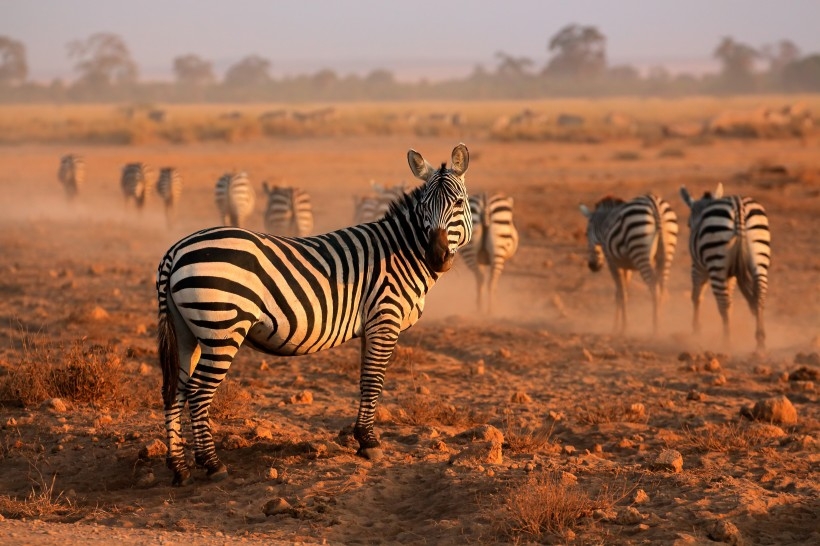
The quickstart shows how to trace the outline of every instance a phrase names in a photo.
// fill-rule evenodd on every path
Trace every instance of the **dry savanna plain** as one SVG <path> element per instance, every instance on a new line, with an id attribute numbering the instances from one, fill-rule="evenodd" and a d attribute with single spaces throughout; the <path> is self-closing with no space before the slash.
<path id="1" fill-rule="evenodd" d="M 3 106 L 0 110 L 0 272 L 0 541 L 4 544 L 324 544 L 710 544 L 820 544 L 820 357 L 820 130 L 720 133 L 665 130 L 666 123 L 688 128 L 726 110 L 784 107 L 796 97 L 696 98 L 685 99 L 338 105 L 329 116 L 313 120 L 270 112 L 311 110 L 303 106 L 166 106 L 161 116 L 113 106 Z M 388 371 L 376 423 L 386 455 L 375 463 L 357 457 L 350 431 L 358 404 L 359 343 L 296 359 L 271 357 L 243 347 L 218 393 L 211 413 L 218 452 L 230 471 L 227 479 L 212 484 L 200 469 L 192 486 L 172 487 L 164 450 L 165 436 L 157 359 L 155 270 L 165 250 L 183 235 L 220 222 L 213 200 L 214 183 L 226 170 L 246 170 L 257 191 L 257 205 L 247 227 L 262 231 L 263 181 L 302 187 L 312 196 L 317 234 L 351 224 L 354 195 L 369 192 L 371 183 L 414 183 L 405 155 L 413 147 L 434 164 L 448 159 L 458 141 L 469 147 L 468 192 L 501 190 L 514 197 L 520 247 L 503 272 L 493 314 L 476 312 L 474 275 L 461 261 L 429 292 L 424 318 L 401 336 Z M 768 208 L 774 254 L 766 310 L 767 350 L 756 353 L 752 315 L 738 293 L 732 314 L 733 342 L 724 346 L 714 297 L 706 291 L 701 336 L 691 333 L 687 210 L 677 193 L 682 184 L 698 195 L 720 182 L 728 192 L 754 196 Z M 652 333 L 649 292 L 638 277 L 631 282 L 626 334 L 613 335 L 614 285 L 608 273 L 588 271 L 585 220 L 577 208 L 609 194 L 629 198 L 651 191 L 667 199 L 678 214 L 681 230 L 658 335 Z M 132 161 L 178 168 L 184 180 L 183 198 L 170 226 L 155 193 L 141 212 L 124 204 L 119 185 L 121 167 Z M 86 181 L 74 202 L 68 202 L 56 177 L 60 156 L 71 151 L 85 157 Z M 527 127 L 512 128 L 509 121 L 527 110 Z M 460 113 L 457 122 L 440 123 L 436 112 Z M 582 117 L 565 126 L 555 122 L 564 111 Z M 811 111 L 820 111 L 820 98 L 802 97 Z M 616 125 L 606 114 L 613 111 L 623 114 Z"/>

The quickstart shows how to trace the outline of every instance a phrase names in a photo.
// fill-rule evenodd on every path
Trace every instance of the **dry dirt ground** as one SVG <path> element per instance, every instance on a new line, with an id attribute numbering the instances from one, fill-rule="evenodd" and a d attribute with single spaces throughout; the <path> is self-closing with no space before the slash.
<path id="1" fill-rule="evenodd" d="M 250 228 L 262 229 L 261 181 L 299 184 L 313 195 L 317 232 L 344 226 L 352 219 L 352 194 L 366 190 L 370 180 L 386 183 L 412 180 L 404 154 L 413 146 L 433 163 L 447 159 L 455 139 L 394 137 L 263 141 L 247 144 L 109 147 L 16 146 L 0 148 L 0 382 L 42 365 L 97 364 L 118 383 L 103 388 L 91 402 L 70 399 L 21 405 L 8 391 L 0 411 L 0 539 L 3 544 L 220 544 L 224 543 L 439 544 L 531 542 L 700 544 L 716 540 L 764 544 L 820 544 L 819 394 L 816 380 L 820 322 L 820 155 L 814 140 L 722 140 L 691 145 L 672 141 L 650 148 L 635 140 L 596 145 L 470 140 L 469 190 L 501 189 L 514 196 L 522 244 L 504 274 L 493 317 L 475 313 L 474 277 L 461 263 L 430 291 L 426 316 L 402 337 L 387 377 L 378 427 L 387 456 L 376 464 L 357 458 L 348 432 L 357 408 L 358 343 L 307 357 L 283 359 L 242 349 L 223 386 L 214 420 L 219 453 L 231 472 L 227 480 L 211 484 L 201 472 L 193 486 L 173 489 L 157 441 L 165 441 L 155 342 L 155 269 L 165 249 L 182 236 L 218 221 L 212 197 L 213 182 L 227 169 L 247 169 L 261 196 Z M 720 181 L 732 192 L 754 195 L 769 209 L 774 247 L 767 312 L 769 351 L 754 355 L 753 322 L 746 306 L 736 299 L 733 346 L 723 347 L 714 299 L 708 291 L 704 303 L 705 333 L 691 336 L 686 211 L 676 192 L 682 183 L 698 194 Z M 609 193 L 627 198 L 651 190 L 669 199 L 683 224 L 659 336 L 650 334 L 648 292 L 633 279 L 627 336 L 612 336 L 614 288 L 608 275 L 587 270 L 584 220 L 577 207 Z M 137 160 L 179 167 L 185 179 L 185 199 L 170 229 L 155 195 L 141 214 L 123 205 L 117 181 L 122 164 Z M 76 203 L 67 204 L 55 177 L 59 158 L 67 150 L 84 154 L 89 178 Z M 782 394 L 796 407 L 797 424 L 766 424 L 741 417 L 742 408 Z M 656 462 L 669 449 L 682 454 L 680 472 Z M 268 516 L 263 508 L 281 498 L 289 505 Z M 494 428 L 504 435 L 501 452 L 491 450 Z M 784 165 L 788 173 L 759 173 L 759 166 Z M 539 528 L 538 511 L 554 513 Z"/>

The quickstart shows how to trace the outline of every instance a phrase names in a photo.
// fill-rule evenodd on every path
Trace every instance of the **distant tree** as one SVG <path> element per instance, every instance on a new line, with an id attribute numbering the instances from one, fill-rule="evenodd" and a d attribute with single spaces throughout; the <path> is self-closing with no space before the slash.
<path id="1" fill-rule="evenodd" d="M 395 77 L 393 73 L 385 69 L 376 69 L 366 75 L 365 80 L 366 84 L 371 85 L 391 85 L 395 83 Z"/>
<path id="2" fill-rule="evenodd" d="M 801 55 L 799 48 L 791 41 L 786 39 L 779 41 L 776 45 L 768 44 L 763 46 L 760 52 L 763 58 L 767 60 L 769 64 L 769 72 L 773 74 L 780 74 L 787 65 L 799 59 Z"/>
<path id="3" fill-rule="evenodd" d="M 795 61 L 787 65 L 783 69 L 782 78 L 784 87 L 791 91 L 816 92 L 820 91 L 820 54 L 814 54 Z"/>
<path id="4" fill-rule="evenodd" d="M 721 62 L 722 66 L 721 76 L 726 87 L 735 90 L 748 90 L 754 87 L 754 63 L 761 56 L 757 50 L 748 45 L 736 41 L 730 37 L 724 37 L 713 53 L 713 56 Z"/>
<path id="5" fill-rule="evenodd" d="M 608 69 L 606 73 L 608 78 L 615 81 L 632 83 L 633 82 L 637 82 L 640 78 L 640 72 L 634 67 L 630 65 L 617 65 Z"/>
<path id="6" fill-rule="evenodd" d="M 263 57 L 256 55 L 249 55 L 228 68 L 224 79 L 224 83 L 229 86 L 244 87 L 257 87 L 269 83 L 271 80 L 269 73 L 271 66 L 271 62 Z"/>
<path id="7" fill-rule="evenodd" d="M 28 69 L 25 46 L 20 42 L 6 36 L 0 36 L 0 85 L 16 85 L 24 82 L 28 74 Z"/>
<path id="8" fill-rule="evenodd" d="M 121 37 L 112 33 L 96 33 L 84 40 L 76 40 L 69 43 L 67 47 L 69 57 L 76 60 L 74 68 L 80 74 L 78 83 L 94 88 L 100 88 L 135 83 L 138 75 L 137 65 L 131 57 L 129 50 Z"/>
<path id="9" fill-rule="evenodd" d="M 499 60 L 499 64 L 496 70 L 497 75 L 507 78 L 520 78 L 526 76 L 529 68 L 533 66 L 534 62 L 530 58 L 524 57 L 514 57 L 502 51 L 497 51 L 495 57 Z"/>
<path id="10" fill-rule="evenodd" d="M 178 83 L 188 86 L 202 86 L 210 84 L 215 80 L 211 62 L 205 60 L 194 54 L 189 54 L 176 57 L 173 61 L 173 69 Z"/>
<path id="11" fill-rule="evenodd" d="M 328 90 L 339 83 L 339 79 L 336 73 L 330 69 L 322 69 L 311 77 L 311 83 L 316 89 L 323 90 Z"/>
<path id="12" fill-rule="evenodd" d="M 553 56 L 544 70 L 544 74 L 564 77 L 581 78 L 589 78 L 602 74 L 606 67 L 606 38 L 595 26 L 580 26 L 576 24 L 571 24 L 564 27 L 549 40 L 548 50 Z"/>

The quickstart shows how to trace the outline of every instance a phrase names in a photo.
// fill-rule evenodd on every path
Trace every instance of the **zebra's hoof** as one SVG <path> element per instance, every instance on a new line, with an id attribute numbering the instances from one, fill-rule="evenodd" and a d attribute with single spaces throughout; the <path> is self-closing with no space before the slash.
<path id="1" fill-rule="evenodd" d="M 174 472 L 174 477 L 172 481 L 172 486 L 181 487 L 192 485 L 194 481 L 193 477 L 190 472 L 186 471 L 184 472 Z"/>
<path id="2" fill-rule="evenodd" d="M 210 480 L 214 482 L 222 481 L 228 476 L 228 472 L 227 468 L 224 464 L 220 463 L 218 467 L 207 471 L 207 475 Z"/>
<path id="3" fill-rule="evenodd" d="M 372 447 L 370 448 L 361 448 L 357 451 L 357 455 L 366 459 L 373 461 L 377 461 L 383 458 L 384 454 L 383 450 L 379 447 Z"/>

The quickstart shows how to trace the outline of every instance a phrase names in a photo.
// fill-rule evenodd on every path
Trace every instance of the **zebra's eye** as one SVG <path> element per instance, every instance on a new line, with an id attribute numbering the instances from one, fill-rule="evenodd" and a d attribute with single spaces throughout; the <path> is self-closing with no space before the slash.
<path id="1" fill-rule="evenodd" d="M 455 202 L 454 206 L 458 207 L 462 207 L 464 203 L 464 199 L 460 197 L 455 201 Z"/>

